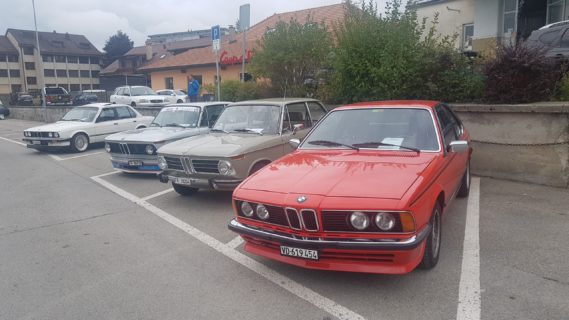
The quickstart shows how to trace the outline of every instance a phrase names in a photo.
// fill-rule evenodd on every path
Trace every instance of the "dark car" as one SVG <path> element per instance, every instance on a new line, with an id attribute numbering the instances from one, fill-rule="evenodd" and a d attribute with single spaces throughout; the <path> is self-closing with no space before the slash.
<path id="1" fill-rule="evenodd" d="M 28 106 L 32 106 L 33 104 L 33 96 L 25 92 L 20 92 L 18 93 L 12 93 L 10 96 L 10 105 Z"/>
<path id="2" fill-rule="evenodd" d="M 533 31 L 526 41 L 527 46 L 541 48 L 545 51 L 545 56 L 549 58 L 565 59 L 569 59 L 569 20 L 546 25 L 538 30 Z"/>
<path id="3" fill-rule="evenodd" d="M 2 101 L 0 99 L 0 120 L 2 120 L 9 116 L 10 112 L 8 108 L 7 107 L 3 105 Z"/>
<path id="4" fill-rule="evenodd" d="M 91 103 L 94 103 L 98 101 L 98 99 L 97 95 L 93 94 L 91 94 L 81 93 L 73 98 L 73 104 L 76 105 L 83 105 Z"/>

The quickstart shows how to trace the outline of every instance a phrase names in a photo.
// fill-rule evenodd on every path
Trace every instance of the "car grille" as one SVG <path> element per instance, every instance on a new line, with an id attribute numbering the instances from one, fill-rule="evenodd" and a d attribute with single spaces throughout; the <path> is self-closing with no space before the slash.
<path id="1" fill-rule="evenodd" d="M 149 101 L 152 103 L 161 103 L 164 101 L 162 100 L 154 99 Z"/>
<path id="2" fill-rule="evenodd" d="M 164 157 L 167 164 L 168 169 L 176 170 L 180 171 L 184 171 L 184 166 L 183 166 L 181 158 L 169 157 Z"/>
<path id="3" fill-rule="evenodd" d="M 50 133 L 46 132 L 30 132 L 32 138 L 33 137 L 41 137 L 46 138 L 50 137 L 47 135 Z"/>
<path id="4" fill-rule="evenodd" d="M 146 149 L 147 144 L 138 144 L 116 143 L 109 143 L 111 149 L 111 153 L 128 154 L 137 154 L 142 155 L 147 154 L 145 149 Z"/>
<path id="5" fill-rule="evenodd" d="M 315 211 L 311 210 L 301 210 L 302 222 L 303 220 L 304 228 L 308 231 L 318 231 L 318 224 L 316 215 Z"/>
<path id="6" fill-rule="evenodd" d="M 304 226 L 306 231 L 318 231 L 318 225 L 316 213 L 312 210 L 302 210 L 302 214 L 299 216 L 296 209 L 290 208 L 285 208 L 277 206 L 268 205 L 264 204 L 264 205 L 269 212 L 269 220 L 262 220 L 254 213 L 252 217 L 246 217 L 241 211 L 241 203 L 244 201 L 236 201 L 236 206 L 238 209 L 238 215 L 243 217 L 286 227 L 298 230 L 301 230 L 301 224 L 300 217 L 302 217 L 302 223 Z M 255 212 L 257 204 L 250 202 Z"/>
<path id="7" fill-rule="evenodd" d="M 219 174 L 218 166 L 219 162 L 218 160 L 200 160 L 192 159 L 191 162 L 193 169 L 196 173 L 204 173 Z"/>

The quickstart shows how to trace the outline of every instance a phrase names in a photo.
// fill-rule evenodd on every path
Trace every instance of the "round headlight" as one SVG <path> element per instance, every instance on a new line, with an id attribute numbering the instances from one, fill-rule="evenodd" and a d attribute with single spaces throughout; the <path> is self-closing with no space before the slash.
<path id="1" fill-rule="evenodd" d="M 241 205 L 241 210 L 244 215 L 248 217 L 254 216 L 253 215 L 254 211 L 250 203 L 246 202 L 242 202 Z"/>
<path id="2" fill-rule="evenodd" d="M 269 213 L 265 206 L 261 204 L 258 204 L 256 209 L 256 213 L 259 218 L 263 220 L 267 220 L 269 217 Z"/>
<path id="3" fill-rule="evenodd" d="M 220 174 L 224 175 L 228 175 L 232 173 L 232 169 L 231 164 L 227 161 L 221 160 L 223 161 L 219 161 L 218 166 L 218 170 Z"/>
<path id="4" fill-rule="evenodd" d="M 384 212 L 379 212 L 375 217 L 375 223 L 378 228 L 383 231 L 388 231 L 392 229 L 395 225 L 396 221 L 395 217 L 393 214 Z"/>
<path id="5" fill-rule="evenodd" d="M 49 132 L 48 135 L 48 137 L 53 137 L 53 133 L 51 132 Z"/>
<path id="6" fill-rule="evenodd" d="M 369 217 L 365 213 L 356 211 L 357 212 L 353 212 L 350 216 L 350 222 L 354 228 L 361 231 L 366 229 L 369 226 L 370 222 Z"/>
<path id="7" fill-rule="evenodd" d="M 147 145 L 145 149 L 145 152 L 149 155 L 150 155 L 154 154 L 156 149 L 155 148 L 153 145 Z"/>
<path id="8" fill-rule="evenodd" d="M 163 170 L 167 168 L 167 163 L 164 157 L 162 156 L 158 156 L 158 166 Z"/>
<path id="9" fill-rule="evenodd" d="M 24 132 L 24 136 L 27 137 L 29 136 L 29 133 L 25 131 Z"/>
<path id="10" fill-rule="evenodd" d="M 105 150 L 110 153 L 111 151 L 111 147 L 109 143 L 105 143 Z"/>
<path id="11" fill-rule="evenodd" d="M 53 134 L 54 137 L 59 138 L 60 137 L 59 133 L 55 132 Z"/>

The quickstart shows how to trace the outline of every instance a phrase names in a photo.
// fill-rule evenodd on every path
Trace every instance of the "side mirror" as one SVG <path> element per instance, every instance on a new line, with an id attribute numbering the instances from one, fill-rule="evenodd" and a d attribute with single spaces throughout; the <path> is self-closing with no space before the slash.
<path id="1" fill-rule="evenodd" d="M 447 150 L 448 152 L 461 153 L 465 152 L 469 149 L 469 145 L 467 141 L 462 140 L 458 140 L 450 143 Z"/>
<path id="2" fill-rule="evenodd" d="M 289 140 L 289 144 L 293 149 L 297 149 L 300 143 L 300 140 L 298 139 L 291 139 Z"/>
<path id="3" fill-rule="evenodd" d="M 293 124 L 293 129 L 292 133 L 293 135 L 297 133 L 300 130 L 304 129 L 304 124 L 295 124 L 294 126 Z"/>

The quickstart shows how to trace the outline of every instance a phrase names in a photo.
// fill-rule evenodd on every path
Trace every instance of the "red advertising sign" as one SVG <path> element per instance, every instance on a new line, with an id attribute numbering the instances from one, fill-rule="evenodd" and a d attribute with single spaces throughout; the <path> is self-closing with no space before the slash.
<path id="1" fill-rule="evenodd" d="M 243 61 L 243 56 L 229 56 L 228 52 L 224 50 L 221 54 L 220 57 L 220 64 L 223 65 L 230 65 L 241 64 Z M 251 50 L 247 50 L 245 61 L 248 62 L 251 60 L 253 54 Z"/>

